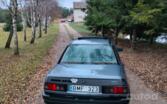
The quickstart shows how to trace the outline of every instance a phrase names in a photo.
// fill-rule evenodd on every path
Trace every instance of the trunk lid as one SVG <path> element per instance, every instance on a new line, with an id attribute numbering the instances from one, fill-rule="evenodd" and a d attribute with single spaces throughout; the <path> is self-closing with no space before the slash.
<path id="1" fill-rule="evenodd" d="M 104 79 L 122 79 L 124 77 L 123 72 L 123 70 L 121 66 L 116 64 L 109 65 L 105 64 L 107 65 L 93 65 L 77 64 L 59 64 L 52 69 L 54 70 L 52 70 L 48 73 L 48 77 L 52 77 L 67 78 L 67 77 L 70 78 L 87 78 Z"/>

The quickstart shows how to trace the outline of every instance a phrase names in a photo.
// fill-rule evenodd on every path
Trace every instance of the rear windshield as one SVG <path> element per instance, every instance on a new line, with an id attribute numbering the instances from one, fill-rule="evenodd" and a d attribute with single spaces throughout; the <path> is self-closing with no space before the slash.
<path id="1" fill-rule="evenodd" d="M 76 64 L 117 64 L 117 61 L 113 50 L 110 45 L 72 45 L 68 47 L 65 53 L 62 58 L 61 63 Z"/>

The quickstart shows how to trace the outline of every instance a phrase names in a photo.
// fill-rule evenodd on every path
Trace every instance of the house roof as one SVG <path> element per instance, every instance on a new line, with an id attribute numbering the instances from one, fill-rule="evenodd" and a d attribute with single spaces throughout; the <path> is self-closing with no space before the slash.
<path id="1" fill-rule="evenodd" d="M 86 3 L 84 2 L 74 2 L 74 6 L 73 4 L 74 8 L 75 9 L 86 9 Z"/>

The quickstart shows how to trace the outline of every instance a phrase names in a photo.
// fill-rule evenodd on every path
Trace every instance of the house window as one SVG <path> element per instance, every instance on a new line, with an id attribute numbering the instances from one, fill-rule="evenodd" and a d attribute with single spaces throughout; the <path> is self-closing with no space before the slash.
<path id="1" fill-rule="evenodd" d="M 81 11 L 84 12 L 87 10 L 84 8 L 82 8 Z"/>

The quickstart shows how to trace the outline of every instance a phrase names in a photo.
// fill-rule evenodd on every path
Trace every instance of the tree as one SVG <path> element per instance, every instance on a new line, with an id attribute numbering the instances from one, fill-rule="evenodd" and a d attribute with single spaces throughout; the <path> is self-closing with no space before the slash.
<path id="1" fill-rule="evenodd" d="M 167 1 L 165 0 L 160 0 L 161 3 L 159 4 L 162 8 L 162 13 L 160 14 L 161 16 L 160 15 L 161 26 L 160 24 L 161 28 L 162 26 L 163 32 L 167 32 L 167 19 L 166 21 L 167 15 Z"/>
<path id="2" fill-rule="evenodd" d="M 68 8 L 62 7 L 60 7 L 62 18 L 66 18 L 72 14 L 73 12 L 73 10 Z"/>
<path id="3" fill-rule="evenodd" d="M 91 31 L 92 29 L 92 32 L 95 32 L 97 34 L 99 31 L 103 33 L 101 34 L 104 35 L 105 31 L 106 30 L 108 29 L 110 25 L 113 21 L 109 18 L 108 13 L 106 13 L 106 7 L 110 6 L 108 4 L 110 0 L 90 0 L 88 1 L 87 2 L 88 6 L 86 7 L 88 7 L 87 14 L 88 14 L 86 18 L 86 24 Z"/>
<path id="4" fill-rule="evenodd" d="M 5 48 L 10 48 L 11 43 L 13 36 L 13 28 L 11 24 L 12 24 L 12 17 L 10 12 L 9 14 L 8 14 L 4 17 L 6 17 L 5 23 L 6 22 L 5 26 L 4 27 L 4 31 L 9 31 L 9 36 L 6 43 Z M 17 18 L 17 31 L 22 31 L 22 25 L 19 23 L 21 22 L 20 19 Z"/>
<path id="5" fill-rule="evenodd" d="M 130 34 L 131 40 L 132 49 L 137 41 L 143 38 L 147 39 L 145 40 L 150 40 L 150 43 L 152 43 L 155 36 L 159 35 L 162 32 L 167 31 L 167 19 L 166 21 L 167 15 L 167 1 L 165 0 L 104 0 L 88 0 L 87 3 L 88 5 L 86 21 L 86 25 L 88 25 L 89 29 L 96 33 L 100 30 L 103 34 L 107 31 L 114 30 L 114 38 L 116 45 L 117 43 L 117 39 L 119 32 L 123 33 Z"/>
<path id="6" fill-rule="evenodd" d="M 10 29 L 6 29 L 10 31 L 9 34 L 5 47 L 6 48 L 10 48 L 11 43 L 13 35 L 13 27 L 11 26 L 12 22 L 12 18 L 10 18 L 11 16 L 10 12 L 9 14 L 6 19 L 7 19 L 7 23 L 6 21 L 7 24 L 6 25 L 8 24 L 9 26 L 6 26 L 7 27 Z M 9 24 L 10 24 L 11 25 L 9 25 Z M 4 28 L 4 30 L 5 30 L 5 29 Z"/>
<path id="7" fill-rule="evenodd" d="M 49 21 L 54 19 L 56 17 L 55 14 L 56 16 L 59 12 L 57 11 L 59 10 L 57 1 L 56 0 L 52 0 L 48 1 L 49 0 L 44 0 L 43 3 L 43 7 L 44 9 L 43 14 L 44 16 L 43 17 L 45 22 L 44 23 L 44 30 L 45 34 L 47 34 Z"/>
<path id="8" fill-rule="evenodd" d="M 8 40 L 10 41 L 9 44 L 11 41 L 11 39 L 9 39 L 10 38 L 13 36 L 14 38 L 14 55 L 19 55 L 19 48 L 18 43 L 17 28 L 17 23 L 18 9 L 18 1 L 16 0 L 10 0 L 10 3 L 7 3 L 9 2 L 5 0 L 1 0 L 2 3 L 6 6 L 7 6 L 12 17 L 12 29 L 10 34 L 9 35 L 9 36 Z"/>
<path id="9" fill-rule="evenodd" d="M 9 32 L 12 28 L 11 23 L 12 25 L 12 17 L 11 13 L 7 13 L 9 14 L 6 14 L 5 19 L 5 24 L 3 28 L 4 31 Z M 21 23 L 22 21 L 21 22 L 21 18 L 18 14 L 17 19 L 17 24 L 16 22 L 17 26 L 17 31 L 22 31 L 23 27 Z"/>
<path id="10" fill-rule="evenodd" d="M 129 2 L 130 4 L 129 0 L 112 0 L 110 1 L 109 2 L 108 11 L 105 12 L 108 12 L 109 16 L 109 18 L 113 20 L 114 21 L 110 24 L 110 28 L 114 28 L 112 29 L 115 30 L 115 34 L 114 38 L 115 44 L 119 43 L 116 41 L 118 41 L 117 39 L 120 32 L 123 28 L 125 25 L 125 17 L 128 15 L 129 7 L 130 9 Z"/>
<path id="11" fill-rule="evenodd" d="M 42 36 L 42 16 L 43 6 L 42 8 L 43 2 L 41 1 L 37 0 L 37 9 L 38 13 L 37 11 L 38 24 L 39 30 L 39 34 L 38 38 L 41 38 Z"/>
<path id="12" fill-rule="evenodd" d="M 44 31 L 46 35 L 48 31 L 48 14 L 49 16 L 48 9 L 49 9 L 47 5 L 45 5 L 44 8 L 44 22 L 45 20 L 44 25 Z M 47 1 L 44 2 L 47 3 Z"/>
<path id="13" fill-rule="evenodd" d="M 29 43 L 33 44 L 35 41 L 37 30 L 36 30 L 38 25 L 39 34 L 38 38 L 42 37 L 42 26 L 44 27 L 44 31 L 46 35 L 47 34 L 48 24 L 49 24 L 49 20 L 54 19 L 55 16 L 56 18 L 55 13 L 57 16 L 58 12 L 58 4 L 56 0 L 48 0 L 50 1 L 46 0 L 25 0 L 27 1 L 26 5 L 27 19 L 28 26 L 32 28 L 32 35 L 31 42 Z"/>
<path id="14" fill-rule="evenodd" d="M 131 17 L 130 23 L 133 27 L 133 32 L 134 30 L 133 34 L 134 38 L 133 41 L 136 41 L 136 37 L 142 37 L 142 35 L 147 36 L 149 37 L 151 44 L 153 41 L 153 37 L 160 32 L 162 28 L 160 24 L 162 23 L 160 19 L 160 16 L 162 12 L 162 8 L 158 6 L 159 1 L 158 3 L 156 0 L 149 1 L 149 0 L 147 1 L 139 0 L 137 4 L 135 6 L 131 11 L 130 14 L 130 19 Z"/>
<path id="15" fill-rule="evenodd" d="M 120 31 L 124 24 L 123 20 L 123 16 L 127 14 L 127 10 L 125 9 L 126 7 L 125 2 L 127 2 L 127 0 L 95 0 L 89 0 L 88 2 L 87 0 L 88 8 L 88 12 L 87 10 L 88 16 L 86 18 L 86 25 L 88 25 L 89 29 L 90 29 L 97 34 L 100 30 L 101 31 L 103 35 L 108 31 L 111 29 L 115 31 L 115 42 L 117 45 L 117 38 Z"/>
<path id="16" fill-rule="evenodd" d="M 23 33 L 25 43 L 27 40 L 27 32 L 26 34 L 27 28 L 27 22 L 26 9 L 26 0 L 19 0 L 20 9 L 22 22 L 23 28 Z"/>
<path id="17" fill-rule="evenodd" d="M 19 51 L 18 42 L 17 29 L 17 19 L 18 7 L 18 3 L 17 5 L 18 1 L 16 0 L 12 0 L 10 1 L 11 3 L 11 9 L 12 19 L 13 29 L 14 43 L 14 55 L 19 55 Z"/>
<path id="18" fill-rule="evenodd" d="M 36 7 L 37 9 L 36 4 L 37 4 L 36 0 L 32 0 L 30 1 L 31 7 L 31 23 L 32 31 L 32 35 L 31 39 L 30 44 L 34 44 L 36 36 L 36 12 L 37 14 Z"/>
<path id="19" fill-rule="evenodd" d="M 1 9 L 0 7 L 0 23 L 2 23 L 6 22 L 6 18 L 5 18 L 8 13 L 9 15 L 9 10 L 7 9 Z"/>

